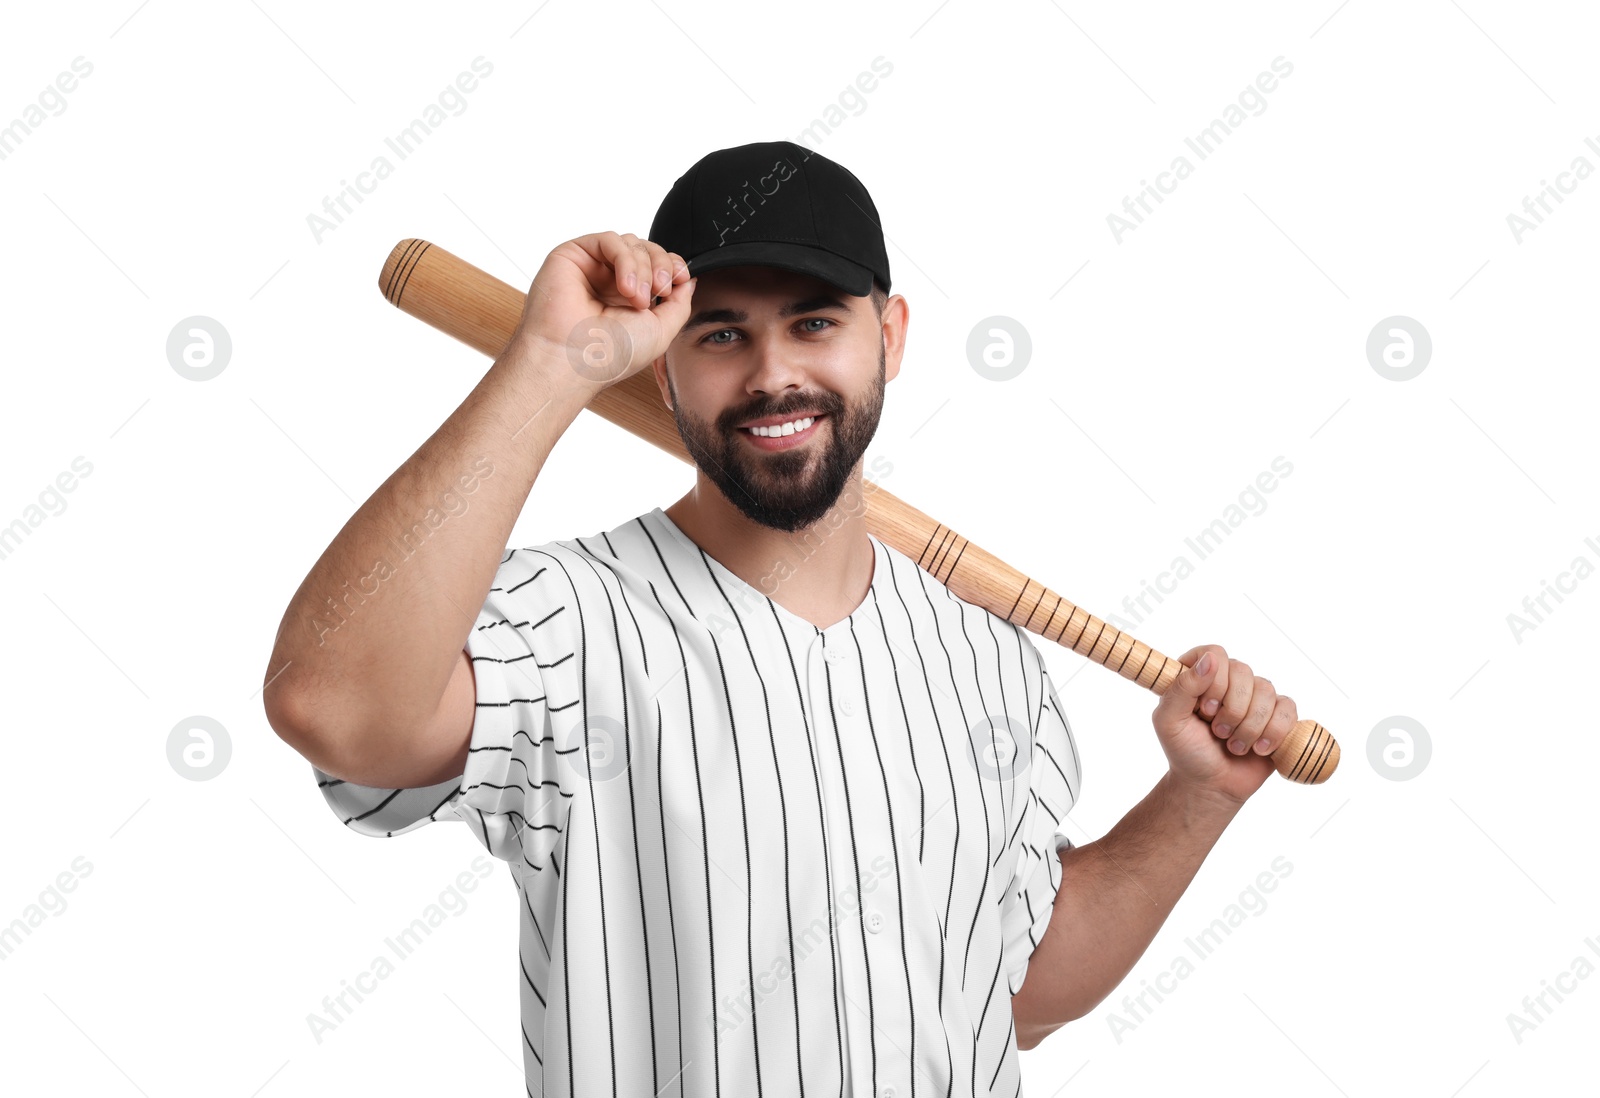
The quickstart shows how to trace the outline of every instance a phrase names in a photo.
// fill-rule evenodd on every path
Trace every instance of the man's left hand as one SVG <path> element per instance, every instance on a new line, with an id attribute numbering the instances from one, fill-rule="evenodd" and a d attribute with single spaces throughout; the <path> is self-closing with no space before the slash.
<path id="1" fill-rule="evenodd" d="M 1275 770 L 1269 755 L 1299 719 L 1293 699 L 1278 694 L 1269 680 L 1255 675 L 1247 664 L 1228 657 L 1221 645 L 1201 645 L 1177 658 L 1185 667 L 1160 700 L 1151 717 L 1173 778 L 1192 787 L 1242 804 Z M 1206 673 L 1197 675 L 1195 665 L 1209 653 Z"/>

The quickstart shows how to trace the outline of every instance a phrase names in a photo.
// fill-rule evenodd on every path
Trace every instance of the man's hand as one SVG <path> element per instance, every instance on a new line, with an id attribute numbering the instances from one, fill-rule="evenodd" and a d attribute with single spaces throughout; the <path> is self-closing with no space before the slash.
<path id="1" fill-rule="evenodd" d="M 646 368 L 667 349 L 689 318 L 694 282 L 682 257 L 635 235 L 607 231 L 578 237 L 553 248 L 533 280 L 519 321 L 510 341 L 513 346 L 536 348 L 558 361 L 564 357 L 574 368 L 574 374 L 604 389 Z"/>
<path id="2" fill-rule="evenodd" d="M 1278 694 L 1269 680 L 1256 676 L 1244 662 L 1229 658 L 1221 645 L 1201 645 L 1177 658 L 1185 667 L 1160 700 L 1151 717 L 1174 779 L 1201 791 L 1243 803 L 1275 770 L 1269 756 L 1299 718 L 1293 699 Z"/>

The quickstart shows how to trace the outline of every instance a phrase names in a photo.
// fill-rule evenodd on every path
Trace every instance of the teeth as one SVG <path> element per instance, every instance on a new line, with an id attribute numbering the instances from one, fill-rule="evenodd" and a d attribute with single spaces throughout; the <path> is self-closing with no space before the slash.
<path id="1" fill-rule="evenodd" d="M 807 417 L 801 419 L 787 422 L 783 424 L 767 427 L 758 426 L 746 429 L 753 434 L 764 437 L 777 437 L 791 434 L 806 429 L 814 422 L 815 417 Z"/>

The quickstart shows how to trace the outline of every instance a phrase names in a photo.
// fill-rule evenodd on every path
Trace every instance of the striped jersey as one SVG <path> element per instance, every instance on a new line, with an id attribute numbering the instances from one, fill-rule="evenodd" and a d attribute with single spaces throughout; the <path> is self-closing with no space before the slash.
<path id="1" fill-rule="evenodd" d="M 1072 733 L 1038 649 L 1025 630 L 957 597 L 907 556 L 870 535 L 875 564 L 869 591 L 852 614 L 822 629 L 770 598 L 794 563 L 778 560 L 759 588 L 730 572 L 657 508 L 606 532 L 507 552 L 466 644 L 475 675 L 476 706 L 464 774 L 430 787 L 380 790 L 315 773 L 327 802 L 349 828 L 368 836 L 400 836 L 434 820 L 455 819 L 511 871 L 520 906 L 519 981 L 527 1093 L 542 1098 L 825 1096 L 944 1098 L 1022 1093 L 1010 996 L 1020 988 L 1061 883 L 1062 818 L 1078 797 L 1080 765 Z"/>

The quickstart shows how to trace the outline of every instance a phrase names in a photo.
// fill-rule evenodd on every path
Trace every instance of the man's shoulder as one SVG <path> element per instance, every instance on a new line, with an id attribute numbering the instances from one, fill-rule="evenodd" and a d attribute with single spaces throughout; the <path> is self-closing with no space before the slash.
<path id="1" fill-rule="evenodd" d="M 582 579 L 600 572 L 637 571 L 658 554 L 670 551 L 666 531 L 653 521 L 653 512 L 645 512 L 629 518 L 606 530 L 551 539 L 538 543 L 508 547 L 501 561 L 495 589 L 511 592 L 515 583 L 517 592 L 535 593 L 533 584 L 525 588 L 520 584 L 545 572 L 560 582 L 543 585 L 538 594 L 546 594 L 553 587 L 567 595 L 581 595 L 586 586 Z"/>
<path id="2" fill-rule="evenodd" d="M 542 542 L 507 547 L 507 559 L 514 554 L 534 554 L 555 555 L 559 553 L 578 553 L 596 556 L 615 556 L 621 559 L 625 554 L 623 549 L 636 546 L 640 539 L 661 538 L 658 530 L 651 522 L 653 512 L 645 512 L 629 518 L 608 529 L 562 537 L 554 537 Z"/>

